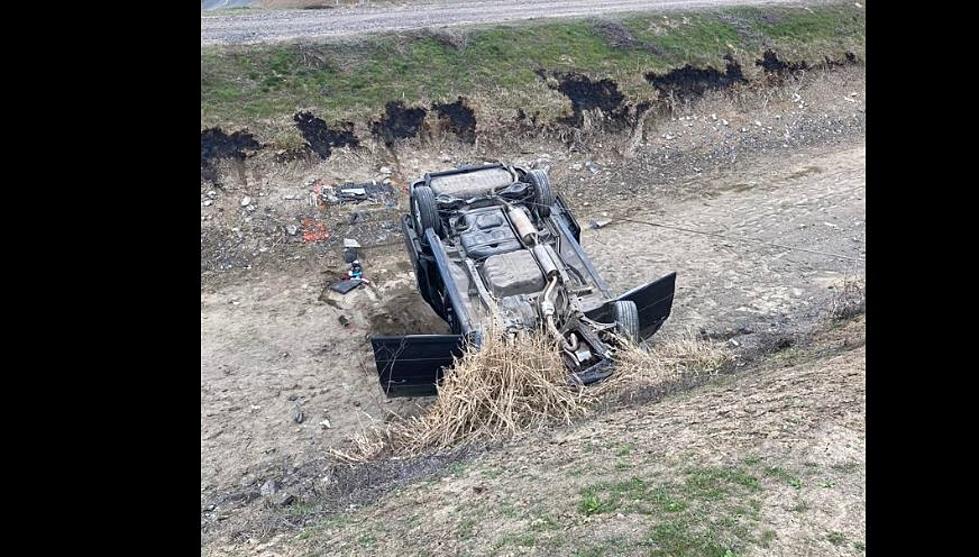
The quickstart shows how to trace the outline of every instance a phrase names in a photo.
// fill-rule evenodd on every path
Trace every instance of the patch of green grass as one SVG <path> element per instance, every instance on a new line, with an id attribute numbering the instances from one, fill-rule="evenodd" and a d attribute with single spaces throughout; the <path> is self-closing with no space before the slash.
<path id="1" fill-rule="evenodd" d="M 518 518 L 521 514 L 519 510 L 514 504 L 507 502 L 502 502 L 499 508 L 502 515 L 507 518 L 513 519 Z"/>
<path id="2" fill-rule="evenodd" d="M 557 520 L 549 513 L 540 513 L 535 519 L 531 521 L 531 530 L 536 531 L 544 531 L 557 530 L 561 527 Z"/>
<path id="3" fill-rule="evenodd" d="M 721 499 L 731 495 L 733 490 L 740 487 L 750 492 L 754 492 L 760 489 L 759 479 L 742 468 L 728 467 L 703 467 L 688 469 L 685 490 L 689 496 L 702 499 L 712 500 Z"/>
<path id="4" fill-rule="evenodd" d="M 534 534 L 530 532 L 522 532 L 520 533 L 510 533 L 503 536 L 494 544 L 494 550 L 497 551 L 502 548 L 512 546 L 531 548 L 536 546 L 538 540 Z"/>
<path id="5" fill-rule="evenodd" d="M 682 555 L 687 556 L 701 556 L 724 557 L 736 554 L 734 550 L 719 539 L 715 530 L 701 528 L 697 526 L 695 521 L 687 520 L 670 520 L 656 525 L 647 534 L 646 544 L 650 547 L 649 555 L 653 557 Z"/>
<path id="6" fill-rule="evenodd" d="M 777 536 L 776 531 L 768 529 L 770 530 L 764 530 L 759 538 L 758 543 L 761 547 L 767 548 L 770 544 Z"/>
<path id="7" fill-rule="evenodd" d="M 492 479 L 498 478 L 503 472 L 502 468 L 486 467 L 480 471 L 480 475 L 485 478 Z"/>
<path id="8" fill-rule="evenodd" d="M 862 552 L 865 551 L 866 547 L 864 543 L 862 542 L 853 542 L 853 548 L 857 550 Z"/>
<path id="9" fill-rule="evenodd" d="M 775 532 L 764 531 L 757 535 L 755 529 L 760 519 L 761 502 L 756 498 L 762 488 L 758 478 L 748 470 L 737 466 L 693 466 L 684 470 L 681 478 L 671 481 L 654 482 L 637 477 L 617 482 L 602 482 L 587 486 L 581 490 L 578 508 L 582 514 L 589 515 L 617 512 L 643 515 L 654 521 L 642 543 L 649 555 L 690 555 L 721 556 L 735 553 L 750 544 L 769 544 Z M 587 549 L 601 555 L 601 545 Z"/>
<path id="10" fill-rule="evenodd" d="M 827 535 L 827 540 L 834 545 L 838 546 L 843 545 L 847 541 L 845 536 L 843 533 L 834 531 Z"/>
<path id="11" fill-rule="evenodd" d="M 797 476 L 778 466 L 767 467 L 765 471 L 766 475 L 784 482 L 796 489 L 801 489 L 802 485 L 801 479 Z"/>
<path id="12" fill-rule="evenodd" d="M 466 540 L 472 538 L 474 535 L 474 531 L 477 521 L 473 518 L 469 517 L 462 520 L 457 528 L 457 537 L 461 540 Z"/>
<path id="13" fill-rule="evenodd" d="M 634 448 L 634 444 L 630 443 L 626 443 L 619 447 L 619 449 L 615 452 L 616 456 L 622 457 L 630 455 Z"/>
<path id="14" fill-rule="evenodd" d="M 446 469 L 447 473 L 455 477 L 459 477 L 463 475 L 467 467 L 465 463 L 459 462 L 454 462 L 449 464 Z"/>
<path id="15" fill-rule="evenodd" d="M 607 512 L 612 509 L 608 503 L 602 501 L 596 494 L 588 494 L 583 496 L 578 506 L 580 512 L 587 515 L 597 514 L 603 512 Z"/>
<path id="16" fill-rule="evenodd" d="M 358 544 L 362 547 L 369 548 L 375 545 L 377 540 L 375 536 L 371 533 L 365 533 L 358 537 Z"/>
<path id="17" fill-rule="evenodd" d="M 655 93 L 642 76 L 649 71 L 664 72 L 688 63 L 724 68 L 723 56 L 733 52 L 747 70 L 766 47 L 771 47 L 791 58 L 805 55 L 811 61 L 834 52 L 853 51 L 863 57 L 864 12 L 848 3 L 802 9 L 793 7 L 729 8 L 664 15 L 629 16 L 621 21 L 647 48 L 613 47 L 592 21 L 527 23 L 466 30 L 464 44 L 457 46 L 441 38 L 437 32 L 369 36 L 360 40 L 319 44 L 291 44 L 201 48 L 201 94 L 202 126 L 249 127 L 266 135 L 292 126 L 292 114 L 306 108 L 328 122 L 352 120 L 366 122 L 378 117 L 387 101 L 404 100 L 408 106 L 455 100 L 457 95 L 490 97 L 497 109 L 533 107 L 547 117 L 555 117 L 569 105 L 560 93 L 546 89 L 535 70 L 582 72 L 596 78 L 610 77 L 625 95 L 636 101 L 650 98 Z"/>

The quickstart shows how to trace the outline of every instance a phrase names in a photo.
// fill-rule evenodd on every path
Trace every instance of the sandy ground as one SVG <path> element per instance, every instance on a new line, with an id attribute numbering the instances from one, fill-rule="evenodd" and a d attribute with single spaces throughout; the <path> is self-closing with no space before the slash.
<path id="1" fill-rule="evenodd" d="M 341 7 L 317 10 L 267 10 L 215 15 L 201 11 L 201 46 L 270 43 L 389 31 L 563 17 L 575 17 L 628 12 L 658 11 L 740 5 L 770 5 L 774 4 L 811 5 L 819 2 L 790 0 L 619 0 L 598 3 L 590 0 L 534 0 L 526 1 L 504 0 L 483 0 L 462 2 L 442 1 L 415 3 L 398 6 L 364 7 Z"/>

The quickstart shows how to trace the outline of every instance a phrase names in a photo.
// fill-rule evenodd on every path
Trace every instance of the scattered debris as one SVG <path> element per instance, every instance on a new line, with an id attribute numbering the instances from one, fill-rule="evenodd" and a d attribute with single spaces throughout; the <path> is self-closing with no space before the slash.
<path id="1" fill-rule="evenodd" d="M 311 242 L 323 241 L 329 239 L 331 235 L 324 223 L 318 222 L 311 218 L 303 218 L 303 240 L 308 243 Z"/>
<path id="2" fill-rule="evenodd" d="M 292 416 L 293 421 L 298 424 L 303 422 L 305 418 L 304 413 L 299 403 L 297 403 L 293 409 Z"/>
<path id="3" fill-rule="evenodd" d="M 342 314 L 338 317 L 338 322 L 345 328 L 349 328 L 349 327 L 351 323 L 350 319 L 346 316 Z"/>
<path id="4" fill-rule="evenodd" d="M 339 281 L 329 286 L 329 289 L 344 295 L 355 289 L 365 282 L 364 280 L 351 278 Z"/>
<path id="5" fill-rule="evenodd" d="M 325 419 L 321 421 L 319 425 L 326 429 L 332 429 L 332 425 L 330 420 L 329 419 Z"/>
<path id="6" fill-rule="evenodd" d="M 296 224 L 290 224 L 285 227 L 285 229 L 288 235 L 293 236 L 297 235 L 299 228 Z"/>

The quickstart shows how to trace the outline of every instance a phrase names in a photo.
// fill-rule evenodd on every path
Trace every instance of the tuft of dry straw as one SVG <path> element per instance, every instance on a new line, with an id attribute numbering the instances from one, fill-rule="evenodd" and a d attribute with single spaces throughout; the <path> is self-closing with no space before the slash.
<path id="1" fill-rule="evenodd" d="M 730 358 L 718 345 L 689 336 L 658 345 L 649 350 L 626 343 L 616 351 L 616 363 L 613 375 L 600 384 L 577 389 L 569 384 L 567 370 L 552 339 L 542 333 L 534 332 L 511 336 L 488 334 L 479 350 L 466 351 L 446 375 L 438 389 L 438 398 L 423 416 L 394 421 L 386 429 L 372 428 L 356 439 L 349 451 L 332 450 L 333 455 L 347 462 L 361 462 L 386 454 L 410 456 L 474 442 L 496 440 L 511 437 L 518 433 L 554 424 L 566 424 L 587 414 L 597 403 L 645 387 L 672 383 L 692 376 L 714 372 Z"/>

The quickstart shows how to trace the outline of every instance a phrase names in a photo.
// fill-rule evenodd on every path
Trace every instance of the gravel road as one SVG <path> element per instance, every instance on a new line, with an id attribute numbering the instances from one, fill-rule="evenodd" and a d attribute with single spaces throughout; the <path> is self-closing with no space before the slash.
<path id="1" fill-rule="evenodd" d="M 615 13 L 708 8 L 738 5 L 813 5 L 821 2 L 790 0 L 615 0 L 604 2 L 589 0 L 490 0 L 458 2 L 444 0 L 402 6 L 366 8 L 357 7 L 313 10 L 270 10 L 214 15 L 201 11 L 201 46 L 270 43 L 327 38 L 359 34 L 412 29 L 494 23 L 547 18 L 590 16 Z"/>

